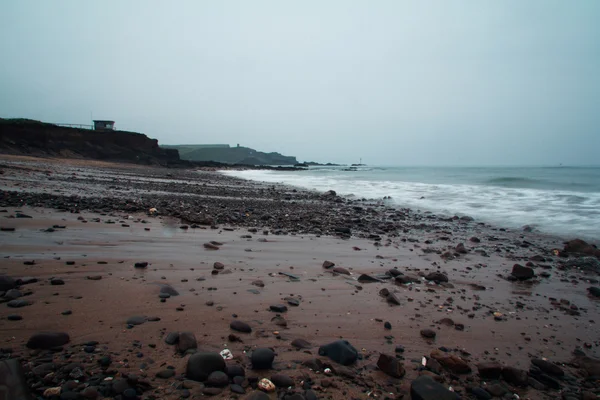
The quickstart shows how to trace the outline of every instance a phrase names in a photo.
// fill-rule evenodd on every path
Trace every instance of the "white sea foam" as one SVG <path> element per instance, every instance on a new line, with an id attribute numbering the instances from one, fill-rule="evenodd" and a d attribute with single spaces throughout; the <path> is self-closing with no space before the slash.
<path id="1" fill-rule="evenodd" d="M 447 215 L 468 215 L 480 220 L 504 227 L 519 228 L 525 225 L 531 225 L 545 232 L 567 237 L 582 237 L 590 239 L 600 239 L 600 192 L 578 192 L 562 190 L 547 190 L 468 184 L 444 184 L 386 180 L 368 180 L 368 172 L 340 172 L 340 170 L 287 172 L 256 170 L 246 171 L 226 171 L 225 174 L 245 179 L 275 183 L 281 183 L 319 191 L 334 190 L 341 195 L 352 195 L 359 198 L 378 199 L 388 196 L 400 207 L 405 207 Z"/>

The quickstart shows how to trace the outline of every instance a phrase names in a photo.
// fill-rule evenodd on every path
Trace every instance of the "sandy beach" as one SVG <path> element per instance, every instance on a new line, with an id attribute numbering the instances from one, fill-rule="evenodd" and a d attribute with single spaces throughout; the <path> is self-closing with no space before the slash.
<path id="1" fill-rule="evenodd" d="M 594 399 L 600 394 L 599 301 L 587 288 L 598 286 L 599 259 L 564 247 L 566 238 L 491 226 L 466 218 L 440 216 L 414 210 L 392 208 L 383 199 L 355 199 L 230 178 L 213 171 L 192 171 L 95 162 L 1 156 L 0 161 L 0 274 L 15 279 L 21 307 L 11 307 L 6 292 L 0 311 L 0 358 L 20 360 L 29 389 L 41 398 L 106 398 L 177 399 L 184 398 L 297 399 L 434 398 L 420 395 L 417 378 L 430 375 L 437 398 L 503 398 L 540 399 Z M 233 356 L 227 362 L 228 382 L 190 380 L 189 361 L 195 354 L 219 353 L 227 348 Z M 342 366 L 323 346 L 344 339 L 358 352 L 352 361 Z M 26 345 L 39 332 L 67 332 L 69 342 L 33 349 Z M 259 369 L 251 359 L 254 350 L 267 348 L 276 354 L 271 368 Z M 270 379 L 278 388 L 269 393 L 256 388 L 262 378 Z M 252 329 L 249 333 L 230 328 L 233 321 L 243 321 Z M 181 332 L 178 345 L 164 342 L 172 332 Z M 243 368 L 245 377 L 235 376 L 233 365 Z"/>

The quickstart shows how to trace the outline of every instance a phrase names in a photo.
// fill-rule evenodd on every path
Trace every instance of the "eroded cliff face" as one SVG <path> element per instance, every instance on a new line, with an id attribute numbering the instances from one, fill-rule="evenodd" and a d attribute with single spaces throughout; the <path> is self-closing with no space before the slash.
<path id="1" fill-rule="evenodd" d="M 142 164 L 167 166 L 181 164 L 178 151 L 174 149 L 164 149 L 158 146 L 158 140 L 149 138 L 144 134 L 122 131 L 109 131 L 105 132 L 65 127 L 30 120 L 14 119 L 0 119 L 0 152 L 7 154 L 91 159 L 111 161 L 129 162 Z"/>

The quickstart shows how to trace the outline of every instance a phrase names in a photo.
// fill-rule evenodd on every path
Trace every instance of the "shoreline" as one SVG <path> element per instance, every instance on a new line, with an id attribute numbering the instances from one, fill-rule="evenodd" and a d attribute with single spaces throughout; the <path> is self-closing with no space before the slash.
<path id="1" fill-rule="evenodd" d="M 31 305 L 14 309 L 1 305 L 0 339 L 13 353 L 2 351 L 0 358 L 20 357 L 31 386 L 44 380 L 34 370 L 53 358 L 55 375 L 35 389 L 64 385 L 63 366 L 78 361 L 88 377 L 70 390 L 80 392 L 92 385 L 102 393 L 103 385 L 89 383 L 94 376 L 121 378 L 143 398 L 204 398 L 209 385 L 185 381 L 187 355 L 181 355 L 163 341 L 170 331 L 193 332 L 200 350 L 221 352 L 226 344 L 235 357 L 229 362 L 247 370 L 242 387 L 250 394 L 259 379 L 281 373 L 291 378 L 295 388 L 279 387 L 279 395 L 297 393 L 307 399 L 308 390 L 324 399 L 366 398 L 368 393 L 409 398 L 411 384 L 420 376 L 431 376 L 467 398 L 474 398 L 473 389 L 495 390 L 500 387 L 523 398 L 554 398 L 558 392 L 530 367 L 530 359 L 544 357 L 559 364 L 569 379 L 553 377 L 564 391 L 581 397 L 584 392 L 594 393 L 587 364 L 600 369 L 600 361 L 582 362 L 581 351 L 592 357 L 600 357 L 596 320 L 600 309 L 600 302 L 587 294 L 587 286 L 597 285 L 599 270 L 588 271 L 566 266 L 581 255 L 565 253 L 558 257 L 552 250 L 564 251 L 561 237 L 498 228 L 466 219 L 448 219 L 390 207 L 373 201 L 360 201 L 278 185 L 244 181 L 213 172 L 197 172 L 116 164 L 37 160 L 13 164 L 1 156 L 0 227 L 16 230 L 0 232 L 0 252 L 4 255 L 0 273 L 17 278 L 30 275 L 38 281 L 19 286 Z M 31 333 L 48 330 L 68 332 L 72 341 L 59 352 L 29 351 L 23 346 Z M 318 353 L 319 347 L 342 337 L 357 349 L 362 358 L 345 368 Z M 524 388 L 506 376 L 500 379 L 482 378 L 478 363 L 496 362 L 530 372 Z M 274 371 L 254 371 L 247 354 L 264 347 L 276 350 Z M 393 378 L 376 367 L 380 353 L 395 355 L 405 370 L 404 378 Z M 514 264 L 530 264 L 536 276 L 518 283 L 509 279 Z M 233 332 L 228 325 L 235 319 L 247 322 L 254 329 L 250 335 Z M 159 302 L 160 287 L 169 283 L 180 294 Z M 273 305 L 285 304 L 290 296 L 300 303 L 279 314 L 268 309 Z M 127 319 L 137 315 L 161 318 L 128 328 Z M 113 357 L 112 374 L 99 367 L 97 361 L 111 353 Z M 315 372 L 316 358 L 334 370 L 330 375 Z M 312 343 L 307 353 L 290 345 L 297 338 Z M 172 365 L 175 376 L 165 379 L 154 376 Z M 82 342 L 99 341 L 92 353 L 83 352 Z M 213 395 L 217 398 L 235 398 L 228 387 Z M 449 282 L 424 279 L 433 273 L 444 274 Z M 437 334 L 434 340 L 421 337 L 422 329 L 431 329 Z M 384 274 L 392 270 L 407 278 L 405 283 Z M 212 240 L 223 244 L 213 251 L 202 246 Z M 357 280 L 363 273 L 376 279 L 371 284 Z M 380 293 L 385 289 L 393 293 L 399 305 Z M 131 374 L 140 375 L 145 384 L 132 383 Z M 323 267 L 324 261 L 332 261 L 339 270 Z M 21 321 L 7 321 L 10 314 L 22 315 Z M 136 269 L 135 262 L 149 262 L 148 268 Z M 230 333 L 241 337 L 243 343 L 228 340 Z M 50 284 L 52 278 L 64 280 L 64 285 Z M 34 218 L 14 218 L 19 211 Z M 472 372 L 457 372 L 465 363 Z M 457 357 L 451 366 L 445 356 Z M 442 356 L 433 351 L 443 346 Z M 292 280 L 281 272 L 299 277 Z"/>

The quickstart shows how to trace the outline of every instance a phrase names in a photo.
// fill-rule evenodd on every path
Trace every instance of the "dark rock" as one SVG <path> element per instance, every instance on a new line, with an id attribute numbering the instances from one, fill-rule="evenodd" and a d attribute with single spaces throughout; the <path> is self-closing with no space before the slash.
<path id="1" fill-rule="evenodd" d="M 223 270 L 224 268 L 224 264 L 220 262 L 215 262 L 213 266 L 213 268 L 219 270 Z"/>
<path id="2" fill-rule="evenodd" d="M 477 400 L 487 400 L 492 399 L 492 397 L 490 393 L 489 393 L 484 389 L 480 387 L 477 387 L 472 389 L 471 393 L 474 395 Z"/>
<path id="3" fill-rule="evenodd" d="M 271 349 L 267 348 L 256 348 L 252 353 L 251 357 L 250 357 L 253 369 L 259 370 L 266 369 L 271 369 L 273 361 L 275 357 L 275 353 Z"/>
<path id="4" fill-rule="evenodd" d="M 225 373 L 221 371 L 213 371 L 208 377 L 205 383 L 209 386 L 218 387 L 224 387 L 228 385 L 229 383 L 229 378 L 226 373 Z"/>
<path id="5" fill-rule="evenodd" d="M 51 285 L 63 285 L 65 284 L 64 280 L 56 278 L 50 280 Z"/>
<path id="6" fill-rule="evenodd" d="M 600 297 L 600 288 L 598 287 L 589 287 L 587 290 L 590 295 L 594 297 Z"/>
<path id="7" fill-rule="evenodd" d="M 65 345 L 71 340 L 68 334 L 64 332 L 43 332 L 41 333 L 37 333 L 30 337 L 27 343 L 27 347 L 31 349 L 48 349 Z"/>
<path id="8" fill-rule="evenodd" d="M 16 282 L 12 277 L 4 275 L 0 275 L 0 292 L 5 291 L 7 291 L 16 287 L 17 286 Z"/>
<path id="9" fill-rule="evenodd" d="M 429 281 L 433 281 L 437 283 L 448 282 L 448 278 L 447 276 L 440 272 L 433 272 L 427 275 L 426 275 L 425 279 Z"/>
<path id="10" fill-rule="evenodd" d="M 471 373 L 471 367 L 463 359 L 458 356 L 453 354 L 449 354 L 437 349 L 436 349 L 431 352 L 430 357 L 434 359 L 440 363 L 444 368 L 448 370 L 454 374 L 467 374 Z"/>
<path id="11" fill-rule="evenodd" d="M 323 268 L 328 269 L 329 269 L 335 266 L 335 263 L 334 263 L 330 261 L 324 261 L 323 266 Z"/>
<path id="12" fill-rule="evenodd" d="M 180 332 L 177 345 L 177 348 L 180 353 L 184 353 L 188 350 L 197 348 L 197 341 L 194 333 L 190 332 Z"/>
<path id="13" fill-rule="evenodd" d="M 209 250 L 219 250 L 220 248 L 220 247 L 212 243 L 205 243 L 203 244 L 204 248 L 205 248 Z"/>
<path id="14" fill-rule="evenodd" d="M 392 328 L 391 323 L 387 321 L 384 324 L 384 329 L 389 330 L 393 329 Z"/>
<path id="15" fill-rule="evenodd" d="M 157 372 L 155 376 L 158 378 L 164 379 L 168 379 L 174 376 L 175 376 L 175 370 L 173 369 L 165 369 L 158 372 Z"/>
<path id="16" fill-rule="evenodd" d="M 134 264 L 134 268 L 142 269 L 147 267 L 148 266 L 148 262 L 137 262 Z"/>
<path id="17" fill-rule="evenodd" d="M 16 300 L 12 300 L 6 303 L 7 306 L 11 308 L 19 308 L 31 305 L 33 303 L 31 302 L 26 300 L 18 299 L 14 299 Z"/>
<path id="18" fill-rule="evenodd" d="M 358 277 L 358 282 L 363 283 L 377 283 L 382 281 L 369 275 L 363 274 Z"/>
<path id="19" fill-rule="evenodd" d="M 245 394 L 245 389 L 241 386 L 238 384 L 232 384 L 230 385 L 230 389 L 233 393 L 240 394 Z"/>
<path id="20" fill-rule="evenodd" d="M 287 306 L 286 306 L 282 304 L 278 304 L 276 305 L 272 305 L 270 306 L 270 310 L 278 313 L 283 313 L 288 311 Z"/>
<path id="21" fill-rule="evenodd" d="M 173 345 L 178 343 L 179 339 L 179 332 L 170 332 L 165 338 L 165 343 L 169 345 Z"/>
<path id="22" fill-rule="evenodd" d="M 561 389 L 561 385 L 557 380 L 546 374 L 542 373 L 540 374 L 536 374 L 533 378 L 538 381 L 542 383 L 544 385 L 553 389 L 557 390 Z M 531 375 L 528 379 L 532 379 Z"/>
<path id="23" fill-rule="evenodd" d="M 505 381 L 515 386 L 521 386 L 526 387 L 528 383 L 528 375 L 527 371 L 519 369 L 512 367 L 504 367 L 502 370 L 502 376 Z"/>
<path id="24" fill-rule="evenodd" d="M 143 316 L 134 316 L 129 318 L 128 318 L 126 322 L 129 325 L 140 325 L 146 322 L 147 321 L 147 317 Z"/>
<path id="25" fill-rule="evenodd" d="M 412 381 L 410 391 L 412 400 L 458 400 L 459 396 L 455 393 L 450 391 L 443 385 L 437 382 L 431 377 L 424 375 Z"/>
<path id="26" fill-rule="evenodd" d="M 261 391 L 256 390 L 256 391 L 251 392 L 249 395 L 244 398 L 244 400 L 268 400 L 272 399 L 265 393 Z"/>
<path id="27" fill-rule="evenodd" d="M 344 340 L 339 340 L 334 342 L 324 345 L 319 348 L 319 355 L 328 357 L 335 362 L 344 365 L 351 365 L 357 360 L 358 356 L 358 352 L 348 341 Z"/>
<path id="28" fill-rule="evenodd" d="M 551 375 L 560 377 L 564 376 L 564 372 L 562 368 L 555 364 L 551 362 L 541 359 L 532 359 L 531 362 L 534 365 L 544 372 Z"/>
<path id="29" fill-rule="evenodd" d="M 386 374 L 392 377 L 397 378 L 402 378 L 405 374 L 405 370 L 402 364 L 396 357 L 382 353 L 377 361 L 377 365 L 380 370 Z"/>
<path id="30" fill-rule="evenodd" d="M 390 292 L 386 297 L 387 304 L 388 303 L 392 305 L 401 305 L 400 299 L 396 296 L 396 294 Z"/>
<path id="31" fill-rule="evenodd" d="M 161 285 L 160 292 L 162 294 L 167 294 L 171 296 L 178 296 L 179 294 L 179 292 L 171 286 L 164 284 L 166 285 Z"/>
<path id="32" fill-rule="evenodd" d="M 202 393 L 207 396 L 215 396 L 221 394 L 223 390 L 222 388 L 212 387 L 206 387 L 202 389 Z"/>
<path id="33" fill-rule="evenodd" d="M 527 280 L 533 278 L 535 275 L 534 271 L 532 268 L 519 265 L 520 264 L 515 264 L 513 267 L 511 274 L 514 277 L 518 280 Z"/>
<path id="34" fill-rule="evenodd" d="M 494 362 L 484 362 L 486 363 L 481 363 L 477 365 L 479 376 L 483 379 L 499 379 L 501 375 L 503 366 L 501 364 Z"/>
<path id="35" fill-rule="evenodd" d="M 300 304 L 300 300 L 296 298 L 291 297 L 287 297 L 283 300 L 286 300 L 289 305 L 294 306 L 299 306 Z"/>
<path id="36" fill-rule="evenodd" d="M 334 273 L 346 275 L 350 275 L 350 273 L 347 269 L 340 267 L 336 267 L 331 270 L 334 272 Z"/>
<path id="37" fill-rule="evenodd" d="M 455 250 L 457 253 L 462 254 L 467 254 L 468 252 L 468 251 L 463 243 L 459 243 L 456 247 Z"/>
<path id="38" fill-rule="evenodd" d="M 244 333 L 250 333 L 252 332 L 252 328 L 246 323 L 238 320 L 235 320 L 231 322 L 230 327 L 232 330 Z"/>
<path id="39" fill-rule="evenodd" d="M 13 315 L 9 315 L 5 318 L 10 321 L 19 321 L 23 319 L 24 318 L 20 315 L 12 314 Z"/>
<path id="40" fill-rule="evenodd" d="M 420 331 L 421 336 L 428 339 L 432 339 L 436 337 L 436 332 L 431 329 L 424 329 Z"/>
<path id="41" fill-rule="evenodd" d="M 189 379 L 197 381 L 205 381 L 212 372 L 219 371 L 225 372 L 226 366 L 225 362 L 219 353 L 205 352 L 199 352 L 190 356 L 187 363 L 186 376 Z"/>
<path id="42" fill-rule="evenodd" d="M 237 377 L 235 376 L 244 377 L 245 375 L 245 371 L 243 367 L 239 365 L 231 364 L 232 365 L 227 365 L 226 372 L 229 377 L 232 378 Z"/>
<path id="43" fill-rule="evenodd" d="M 17 289 L 10 289 L 5 293 L 3 297 L 8 300 L 13 300 L 23 296 L 22 292 Z"/>
<path id="44" fill-rule="evenodd" d="M 570 253 L 575 253 L 584 254 L 600 258 L 600 250 L 580 239 L 575 239 L 566 243 L 564 247 L 564 251 Z"/>
<path id="45" fill-rule="evenodd" d="M 288 375 L 280 374 L 276 374 L 272 376 L 271 377 L 271 382 L 278 388 L 286 388 L 295 386 L 294 380 L 290 377 Z"/>
<path id="46" fill-rule="evenodd" d="M 396 284 L 402 284 L 417 283 L 421 282 L 419 278 L 407 275 L 402 275 L 400 276 L 396 276 L 395 279 Z"/>
<path id="47" fill-rule="evenodd" d="M 311 343 L 303 339 L 299 338 L 296 339 L 291 342 L 291 344 L 292 346 L 298 349 L 307 349 L 312 347 Z"/>

